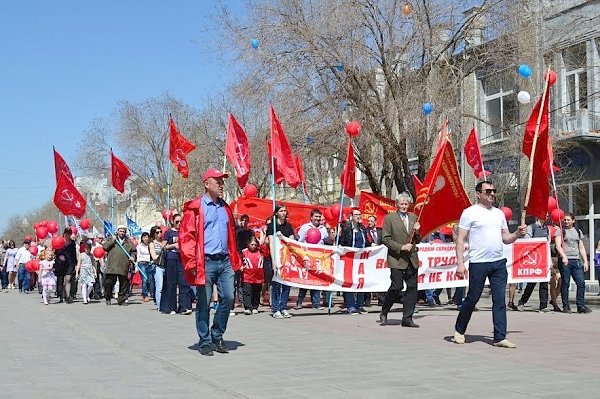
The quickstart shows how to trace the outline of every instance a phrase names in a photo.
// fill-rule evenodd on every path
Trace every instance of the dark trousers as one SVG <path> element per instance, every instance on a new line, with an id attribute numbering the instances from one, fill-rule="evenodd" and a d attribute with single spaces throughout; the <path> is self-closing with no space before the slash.
<path id="1" fill-rule="evenodd" d="M 391 284 L 385 296 L 381 313 L 387 316 L 394 303 L 403 303 L 403 321 L 411 321 L 417 301 L 417 279 L 418 271 L 411 265 L 406 269 L 398 269 L 394 268 L 390 269 L 391 277 Z M 404 284 L 406 284 L 406 292 L 402 291 Z"/>
<path id="2" fill-rule="evenodd" d="M 119 287 L 118 298 L 117 300 L 118 304 L 122 304 L 126 301 L 127 297 L 128 286 L 128 280 L 126 275 L 108 274 L 104 274 L 104 296 L 106 300 L 112 300 L 113 289 L 118 279 L 119 283 Z"/>
<path id="3" fill-rule="evenodd" d="M 242 283 L 243 296 L 243 300 L 244 308 L 248 310 L 253 310 L 258 308 L 260 304 L 260 296 L 262 288 L 262 283 L 252 284 L 254 283 Z"/>
<path id="4" fill-rule="evenodd" d="M 540 304 L 539 308 L 543 309 L 547 308 L 549 291 L 548 284 L 547 282 L 540 282 L 539 291 L 539 298 Z M 529 282 L 526 286 L 522 295 L 518 303 L 520 305 L 526 304 L 530 297 L 537 283 L 533 282 Z"/>
<path id="5" fill-rule="evenodd" d="M 243 271 L 239 270 L 235 272 L 234 279 L 234 301 L 232 305 L 232 311 L 235 307 L 235 301 L 236 297 L 239 302 L 243 302 L 245 307 L 245 298 L 244 296 L 245 294 L 243 290 L 242 276 L 242 272 Z"/>
<path id="6" fill-rule="evenodd" d="M 461 309 L 457 318 L 455 326 L 456 333 L 465 334 L 469 322 L 474 308 L 480 298 L 484 288 L 486 277 L 489 279 L 492 296 L 492 313 L 494 329 L 494 342 L 505 340 L 507 332 L 507 322 L 505 298 L 505 294 L 508 274 L 506 268 L 506 259 L 502 259 L 497 261 L 491 262 L 469 263 L 469 291 L 462 303 Z"/>
<path id="7" fill-rule="evenodd" d="M 583 266 L 579 259 L 568 259 L 567 265 L 558 265 L 562 276 L 562 281 L 561 294 L 563 307 L 569 307 L 569 297 L 570 279 L 572 277 L 576 284 L 576 303 L 578 310 L 585 305 L 585 280 Z"/>
<path id="8" fill-rule="evenodd" d="M 6 267 L 2 269 L 1 274 L 1 279 L 2 289 L 6 289 L 8 286 L 8 278 L 9 272 L 6 271 Z M 600 278 L 600 275 L 597 276 Z"/>
<path id="9" fill-rule="evenodd" d="M 76 279 L 75 273 L 72 273 L 71 276 L 71 286 L 69 295 L 71 298 L 75 298 L 77 294 L 78 286 L 77 277 Z"/>
<path id="10" fill-rule="evenodd" d="M 181 313 L 191 309 L 192 305 L 191 304 L 190 287 L 183 274 L 183 265 L 179 259 L 168 259 L 167 262 L 165 271 L 166 285 L 166 293 L 162 296 L 161 301 L 165 301 L 163 306 L 161 307 L 161 311 L 170 313 L 172 311 Z"/>

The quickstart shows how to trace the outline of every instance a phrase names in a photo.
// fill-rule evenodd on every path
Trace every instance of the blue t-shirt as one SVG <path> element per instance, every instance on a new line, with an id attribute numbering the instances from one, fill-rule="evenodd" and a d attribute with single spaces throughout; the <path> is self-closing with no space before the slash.
<path id="1" fill-rule="evenodd" d="M 178 242 L 179 232 L 178 230 L 169 229 L 164 235 L 164 239 L 166 240 L 167 244 L 168 245 L 173 244 Z M 178 247 L 175 247 L 177 248 L 167 250 L 166 259 L 176 260 L 180 260 L 180 256 Z"/>

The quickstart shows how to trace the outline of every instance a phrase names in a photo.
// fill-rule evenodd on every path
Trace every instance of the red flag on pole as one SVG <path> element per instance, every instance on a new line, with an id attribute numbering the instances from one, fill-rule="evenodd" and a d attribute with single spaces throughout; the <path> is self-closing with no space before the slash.
<path id="1" fill-rule="evenodd" d="M 481 151 L 477 133 L 474 125 L 465 143 L 464 148 L 465 160 L 472 168 L 476 178 L 479 179 L 489 176 L 491 172 L 485 170 L 483 163 Z"/>
<path id="2" fill-rule="evenodd" d="M 267 150 L 269 169 L 274 175 L 274 179 L 276 184 L 279 184 L 285 181 L 285 179 L 281 172 L 277 166 L 277 159 L 274 160 L 275 167 L 275 171 L 273 172 L 271 167 L 272 165 L 271 161 L 272 157 L 272 148 L 271 141 L 267 139 L 266 143 L 267 145 Z"/>
<path id="3" fill-rule="evenodd" d="M 187 159 L 187 155 L 197 147 L 192 143 L 179 132 L 171 116 L 169 119 L 169 158 L 177 168 L 178 172 L 186 179 L 189 175 L 189 165 Z"/>
<path id="4" fill-rule="evenodd" d="M 273 106 L 270 104 L 271 137 L 271 145 L 272 155 L 275 159 L 275 172 L 276 180 L 279 172 L 289 186 L 297 188 L 300 183 L 300 179 L 298 173 L 295 160 L 288 141 L 281 125 L 275 113 Z"/>
<path id="5" fill-rule="evenodd" d="M 296 159 L 296 164 L 299 176 L 303 189 L 304 194 L 307 194 L 306 181 L 306 179 L 304 173 L 303 163 L 302 159 L 299 154 L 297 154 Z"/>
<path id="6" fill-rule="evenodd" d="M 129 169 L 124 162 L 117 158 L 113 153 L 111 148 L 111 176 L 112 184 L 115 189 L 121 193 L 125 192 L 124 191 L 124 187 L 126 179 L 132 174 Z"/>
<path id="7" fill-rule="evenodd" d="M 57 185 L 63 172 L 71 181 L 75 181 L 74 180 L 73 176 L 68 166 L 61 155 L 56 151 L 54 147 L 53 148 L 54 155 L 55 171 Z"/>
<path id="8" fill-rule="evenodd" d="M 551 162 L 549 154 L 549 121 L 548 108 L 550 95 L 549 90 L 544 97 L 537 102 L 526 125 L 522 148 L 524 154 L 531 159 L 532 150 L 534 152 L 534 156 L 531 180 L 531 186 L 529 200 L 525 205 L 526 215 L 536 216 L 544 221 L 546 218 L 547 212 L 548 198 L 550 191 L 549 181 Z M 538 118 L 540 120 L 537 140 L 534 150 L 533 145 Z"/>
<path id="9" fill-rule="evenodd" d="M 356 165 L 354 156 L 354 152 L 351 139 L 350 141 L 349 139 L 347 148 L 346 163 L 343 170 L 341 177 L 341 181 L 344 193 L 349 197 L 354 198 L 356 194 Z"/>
<path id="10" fill-rule="evenodd" d="M 450 130 L 449 132 L 448 125 L 448 118 L 446 117 L 443 122 L 439 133 L 438 134 L 438 138 L 437 149 L 439 150 L 444 142 L 449 138 Z"/>
<path id="11" fill-rule="evenodd" d="M 548 137 L 548 149 L 549 161 L 552 166 L 553 172 L 556 173 L 560 171 L 560 168 L 555 164 L 554 159 L 553 150 L 552 146 L 551 139 L 552 138 Z"/>
<path id="12" fill-rule="evenodd" d="M 472 205 L 465 191 L 460 178 L 452 144 L 448 140 L 444 140 L 440 149 L 437 153 L 415 202 L 415 208 L 418 212 L 422 236 L 426 235 L 445 225 L 459 220 L 462 211 Z"/>
<path id="13" fill-rule="evenodd" d="M 420 180 L 416 174 L 413 174 L 413 184 L 415 192 L 416 193 L 418 194 L 419 193 L 421 189 L 423 184 Z"/>
<path id="14" fill-rule="evenodd" d="M 239 186 L 242 188 L 247 184 L 251 167 L 249 144 L 246 132 L 231 113 L 229 113 L 227 129 L 227 134 L 225 150 L 225 154 L 234 168 Z"/>
<path id="15" fill-rule="evenodd" d="M 56 188 L 53 201 L 57 208 L 65 215 L 72 215 L 80 219 L 85 214 L 87 202 L 85 198 L 77 189 L 72 179 L 67 174 L 63 172 L 59 177 Z"/>

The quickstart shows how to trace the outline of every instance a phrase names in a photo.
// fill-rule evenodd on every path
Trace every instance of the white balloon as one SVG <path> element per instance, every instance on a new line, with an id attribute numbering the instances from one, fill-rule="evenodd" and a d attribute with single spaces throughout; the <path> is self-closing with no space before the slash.
<path id="1" fill-rule="evenodd" d="M 517 94 L 517 98 L 520 103 L 525 104 L 529 103 L 531 100 L 530 94 L 526 91 L 521 91 Z"/>

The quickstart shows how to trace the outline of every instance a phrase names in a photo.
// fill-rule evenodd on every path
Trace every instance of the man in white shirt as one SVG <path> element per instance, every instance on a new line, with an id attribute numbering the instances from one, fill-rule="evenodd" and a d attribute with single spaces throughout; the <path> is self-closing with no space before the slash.
<path id="1" fill-rule="evenodd" d="M 516 348 L 515 344 L 506 339 L 507 329 L 505 294 L 508 274 L 506 268 L 506 260 L 503 256 L 503 244 L 509 244 L 526 234 L 526 226 L 522 225 L 513 233 L 509 232 L 503 212 L 493 206 L 496 199 L 496 189 L 491 181 L 477 183 L 475 188 L 478 203 L 464 210 L 460 219 L 456 245 L 457 277 L 464 278 L 466 271 L 464 263 L 464 247 L 465 241 L 468 235 L 469 281 L 469 292 L 463 302 L 456 321 L 453 341 L 458 344 L 465 344 L 465 333 L 473 311 L 482 293 L 486 278 L 489 278 L 492 294 L 492 305 L 494 332 L 494 346 L 509 348 Z"/>
<path id="2" fill-rule="evenodd" d="M 26 269 L 24 265 L 32 259 L 32 255 L 29 251 L 30 241 L 27 240 L 23 242 L 22 248 L 20 247 L 15 256 L 15 262 L 18 266 L 18 282 L 19 292 L 24 293 L 28 293 L 30 289 L 30 273 Z"/>
<path id="3" fill-rule="evenodd" d="M 302 242 L 306 242 L 306 233 L 312 228 L 317 228 L 321 234 L 321 240 L 316 244 L 324 244 L 324 241 L 328 236 L 327 228 L 322 224 L 322 212 L 316 208 L 311 211 L 311 221 L 301 226 L 298 232 L 298 241 Z M 311 290 L 311 300 L 313 309 L 325 309 L 320 303 L 321 290 Z M 303 300 L 307 293 L 307 289 L 300 288 L 298 295 L 295 309 L 301 309 Z"/>

